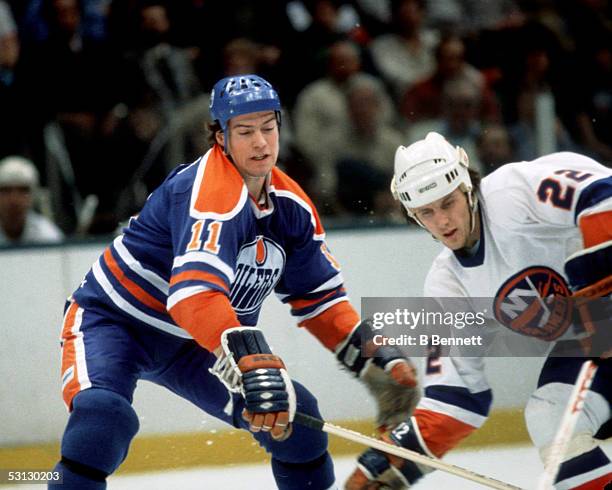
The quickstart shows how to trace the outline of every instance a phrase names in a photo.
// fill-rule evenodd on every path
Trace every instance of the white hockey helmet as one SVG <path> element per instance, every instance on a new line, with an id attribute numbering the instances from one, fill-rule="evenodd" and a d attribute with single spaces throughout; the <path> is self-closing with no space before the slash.
<path id="1" fill-rule="evenodd" d="M 391 182 L 391 191 L 394 197 L 402 203 L 411 218 L 415 217 L 412 209 L 429 204 L 449 194 L 459 187 L 468 195 L 470 206 L 474 209 L 475 203 L 472 194 L 472 184 L 468 170 L 469 162 L 466 152 L 459 146 L 454 147 L 441 135 L 435 132 L 429 132 L 425 138 L 414 143 L 407 147 L 399 146 L 395 154 L 394 169 L 394 175 Z"/>

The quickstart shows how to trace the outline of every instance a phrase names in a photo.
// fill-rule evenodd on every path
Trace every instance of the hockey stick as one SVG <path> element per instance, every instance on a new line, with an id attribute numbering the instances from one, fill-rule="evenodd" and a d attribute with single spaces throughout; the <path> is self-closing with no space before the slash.
<path id="1" fill-rule="evenodd" d="M 593 361 L 589 360 L 584 362 L 580 371 L 569 399 L 560 425 L 551 447 L 551 452 L 545 463 L 545 469 L 538 483 L 537 490 L 547 490 L 551 489 L 564 457 L 571 437 L 578 418 L 584 406 L 584 401 L 597 370 L 597 366 Z"/>
<path id="2" fill-rule="evenodd" d="M 471 481 L 476 482 L 488 487 L 503 490 L 521 490 L 521 488 L 500 481 L 442 461 L 399 446 L 396 446 L 351 430 L 341 427 L 332 424 L 308 415 L 297 412 L 295 415 L 294 422 L 312 429 L 319 430 L 355 442 L 359 443 L 405 459 L 458 476 Z"/>
<path id="3" fill-rule="evenodd" d="M 572 297 L 584 298 L 591 299 L 604 297 L 612 293 L 612 275 L 609 275 L 592 285 L 575 292 Z"/>

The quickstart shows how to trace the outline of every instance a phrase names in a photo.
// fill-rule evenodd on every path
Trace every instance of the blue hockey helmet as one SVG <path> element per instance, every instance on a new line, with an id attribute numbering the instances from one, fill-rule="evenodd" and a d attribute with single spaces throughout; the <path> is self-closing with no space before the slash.
<path id="1" fill-rule="evenodd" d="M 223 131 L 226 132 L 228 120 L 239 115 L 262 111 L 274 111 L 279 122 L 281 107 L 279 96 L 271 84 L 264 79 L 254 74 L 248 74 L 227 77 L 220 80 L 214 85 L 211 95 L 210 108 L 211 117 L 213 121 L 218 121 Z"/>

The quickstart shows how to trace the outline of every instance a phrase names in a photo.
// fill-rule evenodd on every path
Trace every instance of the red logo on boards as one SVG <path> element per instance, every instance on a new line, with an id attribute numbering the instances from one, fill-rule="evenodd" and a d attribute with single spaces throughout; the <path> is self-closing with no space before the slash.
<path id="1" fill-rule="evenodd" d="M 534 266 L 523 270 L 508 279 L 500 288 L 495 298 L 494 307 L 495 318 L 503 325 L 518 333 L 548 341 L 555 340 L 565 333 L 571 323 L 572 315 L 572 302 L 570 298 L 571 292 L 565 279 L 558 273 L 549 267 L 541 266 Z"/>

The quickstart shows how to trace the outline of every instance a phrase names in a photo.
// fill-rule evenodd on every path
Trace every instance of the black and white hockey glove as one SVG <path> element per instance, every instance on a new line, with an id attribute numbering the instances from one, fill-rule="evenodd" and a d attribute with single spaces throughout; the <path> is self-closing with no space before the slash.
<path id="1" fill-rule="evenodd" d="M 335 348 L 336 356 L 342 366 L 362 381 L 375 399 L 378 405 L 377 424 L 381 429 L 392 427 L 405 420 L 412 412 L 418 401 L 419 393 L 417 386 L 417 375 L 415 367 L 398 349 L 392 346 L 376 346 L 372 341 L 374 331 L 369 321 L 365 320 L 358 324 L 347 338 Z"/>
<path id="2" fill-rule="evenodd" d="M 347 480 L 345 484 L 345 490 L 374 490 L 378 489 L 393 490 L 405 490 L 411 487 L 425 474 L 431 472 L 431 468 L 370 448 L 361 454 L 358 460 L 357 467 Z M 381 439 L 388 443 L 408 449 L 424 455 L 433 456 L 422 444 L 422 437 L 414 420 L 411 418 L 398 425 L 393 431 L 383 434 Z"/>
<path id="3" fill-rule="evenodd" d="M 588 341 L 582 341 L 588 355 L 607 357 L 612 356 L 612 329 L 610 328 L 612 315 L 612 240 L 579 251 L 568 258 L 565 263 L 565 272 L 574 293 L 572 297 L 577 305 L 575 318 L 584 331 L 590 334 Z"/>
<path id="4" fill-rule="evenodd" d="M 288 437 L 296 409 L 296 397 L 293 385 L 281 359 L 272 353 L 260 329 L 251 327 L 238 327 L 224 331 L 221 340 L 222 354 L 211 370 L 231 391 L 241 393 L 245 399 L 246 407 L 242 417 L 249 422 L 249 429 L 253 432 L 268 431 L 275 440 L 283 440 Z"/>

